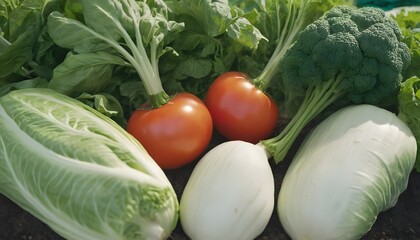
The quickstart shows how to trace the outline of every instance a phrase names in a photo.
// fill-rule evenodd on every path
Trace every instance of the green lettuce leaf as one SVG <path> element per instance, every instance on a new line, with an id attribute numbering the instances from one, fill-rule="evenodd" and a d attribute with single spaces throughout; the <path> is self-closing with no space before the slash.
<path id="1" fill-rule="evenodd" d="M 85 104 L 95 109 L 104 115 L 111 118 L 117 122 L 121 126 L 126 127 L 127 122 L 123 115 L 123 110 L 121 105 L 119 101 L 115 97 L 111 95 L 106 93 L 100 94 L 96 94 L 92 95 L 87 93 L 83 93 L 79 96 L 75 98 Z"/>
<path id="2" fill-rule="evenodd" d="M 58 10 L 62 11 L 63 7 L 63 1 L 57 0 L 51 0 L 47 1 L 41 0 L 10 0 L 10 1 L 0 1 L 0 86 L 33 78 L 44 78 L 48 80 L 52 77 L 52 70 L 64 57 L 67 51 L 63 50 L 53 43 L 47 32 L 46 25 L 46 17 L 51 11 Z"/>
<path id="3" fill-rule="evenodd" d="M 402 32 L 403 38 L 402 42 L 406 43 L 409 48 L 411 56 L 411 62 L 410 64 L 403 74 L 405 80 L 413 76 L 417 76 L 420 77 L 420 8 L 408 8 L 411 10 L 406 10 L 404 7 L 398 10 L 400 11 L 391 12 L 391 16 L 396 20 Z"/>
<path id="4" fill-rule="evenodd" d="M 416 162 L 414 167 L 418 173 L 420 171 L 420 77 L 411 77 L 402 83 L 401 89 L 398 98 L 399 110 L 398 117 L 406 123 L 411 130 L 417 141 L 417 155 Z"/>
<path id="5" fill-rule="evenodd" d="M 76 54 L 70 52 L 62 63 L 55 68 L 53 77 L 49 83 L 49 88 L 53 89 L 64 94 L 75 97 L 85 92 L 94 93 L 101 91 L 110 83 L 115 66 L 115 65 L 126 66 L 131 66 L 125 60 L 114 54 L 103 51 L 97 51 L 99 52 Z"/>

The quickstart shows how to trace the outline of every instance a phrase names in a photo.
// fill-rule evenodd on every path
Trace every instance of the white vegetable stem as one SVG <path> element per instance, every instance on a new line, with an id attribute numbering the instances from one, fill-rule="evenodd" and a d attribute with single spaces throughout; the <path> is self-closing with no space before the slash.
<path id="1" fill-rule="evenodd" d="M 121 4 L 126 4 L 125 9 L 127 10 L 127 14 L 133 19 L 133 28 L 135 31 L 135 42 L 133 40 L 119 20 L 111 17 L 108 20 L 112 21 L 117 29 L 118 29 L 121 35 L 131 52 L 128 51 L 112 39 L 109 39 L 87 28 L 90 31 L 96 36 L 106 42 L 121 54 L 133 67 L 137 72 L 141 79 L 149 96 L 152 98 L 164 98 L 155 100 L 158 101 L 157 105 L 163 105 L 169 98 L 164 91 L 159 74 L 157 49 L 162 39 L 159 40 L 155 37 L 148 43 L 150 48 L 150 58 L 148 55 L 143 43 L 140 22 L 144 17 L 153 18 L 153 16 L 140 16 L 139 12 L 142 11 L 137 2 L 129 0 L 131 1 L 121 1 Z M 107 14 L 106 10 L 98 7 L 98 11 L 103 11 L 103 14 Z M 143 7 L 148 7 L 145 3 Z"/>
<path id="2" fill-rule="evenodd" d="M 416 142 L 409 128 L 391 112 L 371 105 L 359 105 L 345 108 L 335 113 L 318 125 L 306 139 L 292 161 L 282 182 L 278 200 L 278 212 L 282 226 L 293 240 L 347 240 L 358 239 L 366 233 L 374 223 L 378 214 L 382 211 L 394 206 L 400 194 L 406 189 L 409 175 L 412 170 L 416 155 L 417 147 Z"/>
<path id="3" fill-rule="evenodd" d="M 272 214 L 274 206 L 274 179 L 265 151 L 261 146 L 241 141 L 230 141 L 221 144 L 209 151 L 198 163 L 194 169 L 181 197 L 180 210 L 180 220 L 185 233 L 193 240 L 213 240 L 218 239 L 241 240 L 251 240 L 258 236 L 265 228 Z"/>
<path id="4" fill-rule="evenodd" d="M 131 37 L 125 40 L 129 41 L 134 55 L 135 60 L 141 64 L 135 68 L 143 80 L 147 91 L 149 95 L 156 95 L 164 91 L 159 75 L 158 66 L 158 56 L 156 55 L 158 44 L 154 39 L 150 43 L 150 61 L 143 44 L 142 40 L 142 36 L 140 30 L 140 22 L 141 16 L 139 16 L 133 11 L 129 11 L 129 13 L 133 19 L 135 19 L 134 23 L 135 27 L 134 26 L 136 37 L 136 45 L 131 41 Z M 130 1 L 133 5 L 138 6 L 135 1 Z M 136 49 L 139 51 L 134 51 Z"/>

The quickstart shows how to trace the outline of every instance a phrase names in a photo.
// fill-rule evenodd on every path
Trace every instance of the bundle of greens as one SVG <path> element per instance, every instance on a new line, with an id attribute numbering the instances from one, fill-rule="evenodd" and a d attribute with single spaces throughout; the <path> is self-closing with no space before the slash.
<path id="1" fill-rule="evenodd" d="M 414 7 L 410 8 L 401 8 L 395 9 L 387 13 L 395 19 L 398 25 L 401 30 L 403 37 L 402 41 L 407 44 L 409 48 L 411 56 L 411 62 L 407 69 L 406 69 L 403 74 L 405 80 L 413 76 L 420 76 L 420 7 Z"/>
<path id="2" fill-rule="evenodd" d="M 45 87 L 49 79 L 51 79 L 53 74 L 53 70 L 64 58 L 67 51 L 55 45 L 49 36 L 46 26 L 46 19 L 50 12 L 57 10 L 63 11 L 63 7 L 61 1 L 24 1 L 0 1 L 0 8 L 0 97 L 12 89 L 35 87 Z"/>
<path id="3" fill-rule="evenodd" d="M 120 57 L 111 56 L 114 52 L 110 48 L 100 49 L 105 45 L 91 42 L 75 50 L 59 46 L 51 38 L 51 32 L 58 29 L 51 24 L 47 27 L 48 17 L 53 10 L 64 17 L 84 23 L 87 17 L 81 0 L 58 0 L 50 1 L 21 0 L 17 1 L 1 1 L 0 6 L 0 96 L 14 89 L 37 87 L 50 87 L 75 98 L 91 106 L 124 125 L 127 117 L 137 106 L 148 99 L 148 95 L 135 70 L 127 61 Z M 205 87 L 213 76 L 230 68 L 235 57 L 229 49 L 238 48 L 257 48 L 259 42 L 263 37 L 256 28 L 233 7 L 228 5 L 228 1 L 201 1 L 179 2 L 146 1 L 151 11 L 160 12 L 167 20 L 182 23 L 185 27 L 177 39 L 173 33 L 165 37 L 163 51 L 159 53 L 159 70 L 164 88 L 170 94 L 185 90 L 199 96 L 204 93 Z M 196 12 L 195 18 L 186 16 L 186 6 Z M 104 51 L 87 54 L 88 47 L 95 47 Z M 105 14 L 114 14 L 111 9 L 106 9 Z M 118 45 L 118 39 L 108 38 Z M 128 19 L 116 17 L 120 22 Z M 118 30 L 111 27 L 110 33 Z M 148 28 L 146 23 L 142 28 Z M 80 35 L 74 37 L 80 40 Z"/>

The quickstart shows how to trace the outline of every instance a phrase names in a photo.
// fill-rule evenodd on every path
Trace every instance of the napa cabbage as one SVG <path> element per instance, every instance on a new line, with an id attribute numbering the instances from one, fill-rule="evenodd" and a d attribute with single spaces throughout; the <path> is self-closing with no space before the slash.
<path id="1" fill-rule="evenodd" d="M 67 239 L 166 239 L 175 227 L 178 219 L 178 201 L 172 186 L 163 172 L 140 144 L 113 121 L 89 107 L 73 99 L 48 89 L 39 89 L 30 88 L 12 91 L 0 98 L 0 127 L 2 131 L 0 135 L 0 192 L 24 209 L 45 223 L 61 236 Z"/>
<path id="2" fill-rule="evenodd" d="M 359 239 L 370 230 L 380 213 L 394 207 L 397 203 L 399 196 L 406 190 L 416 157 L 417 148 L 416 140 L 408 126 L 393 113 L 382 108 L 366 104 L 361 104 L 342 108 L 317 125 L 305 139 L 292 161 L 283 179 L 278 198 L 277 211 L 281 224 L 290 237 L 295 240 L 348 240 Z"/>

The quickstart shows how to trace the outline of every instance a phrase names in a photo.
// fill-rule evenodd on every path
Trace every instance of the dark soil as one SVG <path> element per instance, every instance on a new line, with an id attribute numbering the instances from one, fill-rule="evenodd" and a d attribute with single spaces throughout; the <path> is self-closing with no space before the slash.
<path id="1" fill-rule="evenodd" d="M 410 177 L 408 188 L 400 197 L 396 206 L 380 214 L 372 228 L 361 240 L 420 240 L 420 173 L 413 172 Z M 19 207 L 4 196 L 0 194 L 0 240 L 62 240 L 62 238 L 56 234 L 47 226 Z M 195 162 L 178 170 L 166 171 L 167 175 L 179 197 L 181 196 L 184 187 L 194 167 Z M 280 223 L 275 209 L 268 225 L 265 230 L 257 239 L 262 240 L 272 239 L 281 240 L 290 240 Z M 283 162 L 278 165 L 272 165 L 276 184 L 276 197 L 277 195 L 284 175 L 292 157 L 295 152 L 293 149 Z M 172 240 L 186 240 L 188 239 L 183 232 L 179 223 L 171 237 Z M 216 136 L 212 145 L 222 142 L 221 138 Z M 295 150 L 302 140 L 302 136 L 296 143 L 294 147 Z"/>

